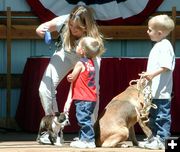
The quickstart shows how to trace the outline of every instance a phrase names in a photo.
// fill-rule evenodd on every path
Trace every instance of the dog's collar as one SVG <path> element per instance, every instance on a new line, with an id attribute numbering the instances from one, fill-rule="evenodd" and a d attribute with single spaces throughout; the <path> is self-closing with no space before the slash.
<path id="1" fill-rule="evenodd" d="M 53 121 L 56 125 L 61 125 L 61 123 L 57 122 L 57 119 L 56 121 L 57 118 L 54 118 Z"/>
<path id="2" fill-rule="evenodd" d="M 56 125 L 61 126 L 61 130 L 62 129 L 66 126 L 62 123 L 57 122 L 54 118 L 53 121 Z"/>

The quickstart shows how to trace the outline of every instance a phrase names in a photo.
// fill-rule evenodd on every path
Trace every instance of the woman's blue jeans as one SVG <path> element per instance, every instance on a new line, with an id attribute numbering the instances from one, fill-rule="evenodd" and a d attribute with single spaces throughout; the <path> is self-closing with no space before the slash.
<path id="1" fill-rule="evenodd" d="M 79 133 L 79 139 L 83 141 L 93 142 L 95 141 L 94 136 L 95 138 L 95 135 L 93 127 L 92 120 L 91 121 L 92 116 L 91 116 L 93 113 L 96 103 L 96 102 L 87 101 L 83 101 L 75 100 L 76 112 L 76 116 L 79 126 L 81 127 Z"/>
<path id="2" fill-rule="evenodd" d="M 171 119 L 170 106 L 171 108 L 171 101 L 168 99 L 153 99 L 153 101 L 152 102 L 157 105 L 157 109 L 155 109 L 151 108 L 150 113 L 150 124 L 149 124 L 154 136 L 158 136 L 163 140 L 161 141 L 165 141 L 166 138 L 170 136 Z"/>

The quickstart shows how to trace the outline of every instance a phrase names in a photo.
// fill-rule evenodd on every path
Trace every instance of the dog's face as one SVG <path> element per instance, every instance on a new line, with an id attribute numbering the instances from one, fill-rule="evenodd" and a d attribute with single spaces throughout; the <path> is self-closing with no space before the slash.
<path id="1" fill-rule="evenodd" d="M 63 113 L 56 112 L 55 114 L 55 118 L 54 118 L 57 123 L 61 124 L 61 128 L 63 128 L 68 125 L 70 125 L 69 118 L 67 114 L 62 112 Z"/>
<path id="2" fill-rule="evenodd" d="M 57 112 L 53 115 L 48 115 L 43 117 L 40 124 L 39 133 L 44 132 L 42 131 L 47 131 L 49 130 L 54 132 L 55 131 L 56 133 L 59 132 L 59 131 L 64 129 L 64 127 L 70 124 L 69 121 L 68 115 L 67 115 L 64 113 Z"/>

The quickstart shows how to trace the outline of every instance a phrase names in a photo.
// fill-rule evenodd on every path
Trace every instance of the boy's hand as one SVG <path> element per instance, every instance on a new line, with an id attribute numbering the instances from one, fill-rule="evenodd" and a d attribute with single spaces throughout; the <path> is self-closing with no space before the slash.
<path id="1" fill-rule="evenodd" d="M 154 78 L 153 77 L 150 73 L 146 72 L 143 72 L 137 75 L 141 76 L 139 77 L 145 78 L 149 81 L 150 81 Z"/>
<path id="2" fill-rule="evenodd" d="M 64 106 L 63 111 L 63 112 L 68 114 L 71 106 L 72 100 L 67 100 Z"/>
<path id="3" fill-rule="evenodd" d="M 73 81 L 72 74 L 68 74 L 70 75 L 67 75 L 67 80 L 68 82 L 72 82 Z"/>

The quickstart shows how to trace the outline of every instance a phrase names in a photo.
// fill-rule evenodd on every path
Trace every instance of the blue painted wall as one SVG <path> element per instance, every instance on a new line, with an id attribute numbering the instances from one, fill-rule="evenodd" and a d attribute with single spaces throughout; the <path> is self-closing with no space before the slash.
<path id="1" fill-rule="evenodd" d="M 52 50 L 49 50 L 49 48 L 46 44 L 45 45 L 43 40 L 14 40 L 12 43 L 12 73 L 22 73 L 27 58 L 33 56 L 51 56 L 53 52 L 54 48 L 54 46 L 52 46 Z M 151 48 L 152 48 L 152 42 L 147 40 L 141 41 L 131 40 L 125 41 L 127 40 L 114 40 L 112 41 L 107 41 L 105 42 L 106 52 L 103 56 L 104 57 L 147 57 Z M 28 5 L 25 0 L 1 0 L 0 3 L 0 11 L 5 11 L 8 6 L 10 6 L 13 12 L 14 11 L 30 11 L 30 9 Z M 6 41 L 4 40 L 0 40 L 0 73 L 6 73 Z M 171 11 L 172 7 L 176 6 L 177 11 L 180 11 L 180 5 L 179 0 L 165 0 L 162 5 L 158 8 L 158 11 Z M 13 89 L 12 91 L 11 104 L 11 116 L 14 117 L 18 103 L 19 99 L 20 91 L 20 89 Z M 0 89 L 0 118 L 5 117 L 6 111 L 6 90 L 4 89 Z M 177 57 L 180 57 L 180 41 L 176 41 L 175 51 Z"/>

